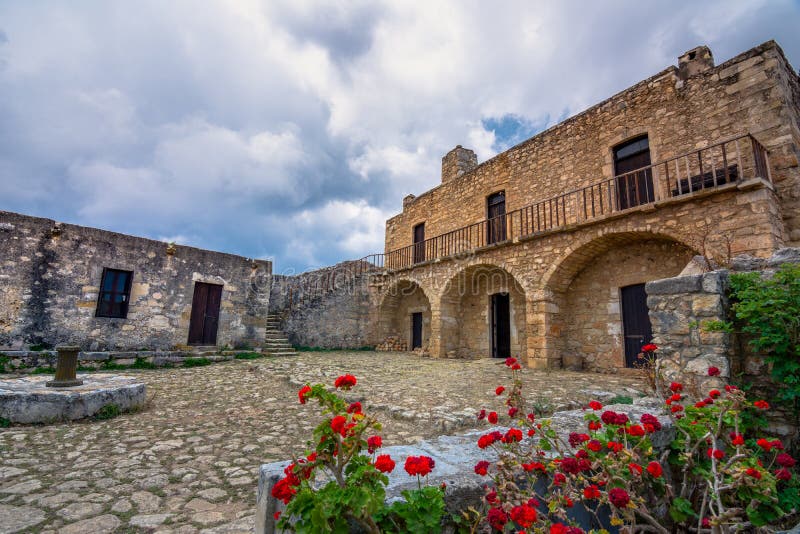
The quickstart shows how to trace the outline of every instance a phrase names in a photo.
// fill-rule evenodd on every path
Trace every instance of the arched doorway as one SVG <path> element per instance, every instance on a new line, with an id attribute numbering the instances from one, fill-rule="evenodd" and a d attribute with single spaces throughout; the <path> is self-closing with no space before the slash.
<path id="1" fill-rule="evenodd" d="M 409 280 L 400 280 L 389 286 L 379 308 L 379 323 L 380 337 L 383 341 L 378 348 L 384 350 L 418 350 L 426 352 L 429 344 L 431 328 L 431 308 L 429 300 L 422 288 L 416 282 Z"/>
<path id="2" fill-rule="evenodd" d="M 527 350 L 526 341 L 525 292 L 516 279 L 505 269 L 492 265 L 478 265 L 469 267 L 459 272 L 447 282 L 441 298 L 441 354 L 446 357 L 471 358 L 518 356 L 524 358 Z"/>

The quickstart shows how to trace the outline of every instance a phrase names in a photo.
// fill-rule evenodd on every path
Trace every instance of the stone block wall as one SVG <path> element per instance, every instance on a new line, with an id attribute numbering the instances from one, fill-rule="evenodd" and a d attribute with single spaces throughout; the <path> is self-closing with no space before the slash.
<path id="1" fill-rule="evenodd" d="M 255 346 L 263 341 L 269 298 L 271 263 L 184 246 L 176 246 L 168 252 L 166 243 L 102 230 L 57 222 L 53 220 L 0 211 L 0 349 L 24 349 L 31 345 L 53 346 L 60 343 L 78 344 L 85 350 L 167 350 L 187 344 L 195 281 L 223 285 L 217 340 L 219 346 Z M 123 269 L 133 272 L 128 314 L 126 319 L 95 317 L 103 268 Z"/>
<path id="2" fill-rule="evenodd" d="M 771 379 L 768 363 L 750 347 L 747 339 L 738 333 L 710 332 L 703 325 L 709 321 L 731 321 L 730 303 L 728 298 L 730 271 L 723 269 L 702 274 L 683 276 L 649 282 L 646 286 L 650 319 L 653 327 L 653 342 L 658 345 L 659 368 L 665 381 L 682 381 L 697 390 L 689 392 L 704 396 L 709 389 L 730 382 L 748 384 L 750 396 L 771 400 L 775 386 Z M 731 264 L 732 271 L 762 271 L 766 277 L 783 263 L 800 263 L 800 248 L 785 248 L 775 252 L 771 258 L 738 257 Z M 770 431 L 787 442 L 796 440 L 800 421 L 790 409 L 774 405 L 766 414 Z M 720 377 L 709 377 L 707 373 L 709 366 L 719 367 Z"/>
<path id="3" fill-rule="evenodd" d="M 708 58 L 701 55 L 697 69 L 682 63 L 681 70 L 673 66 L 562 122 L 483 163 L 458 165 L 460 154 L 466 154 L 466 149 L 458 148 L 444 156 L 441 185 L 404 202 L 403 211 L 386 222 L 385 248 L 387 252 L 411 245 L 413 226 L 425 222 L 426 237 L 430 238 L 486 219 L 486 198 L 497 191 L 505 191 L 507 212 L 614 176 L 613 146 L 642 134 L 648 134 L 652 163 L 711 145 L 726 138 L 750 132 L 769 150 L 773 181 L 778 191 L 782 232 L 778 240 L 800 245 L 800 81 L 797 74 L 773 40 L 709 69 Z"/>
<path id="4" fill-rule="evenodd" d="M 330 267 L 293 276 L 275 275 L 271 291 L 270 312 L 279 316 L 283 330 L 290 342 L 297 347 L 340 348 L 360 348 L 378 344 L 375 339 L 369 276 L 353 269 L 353 261 Z"/>

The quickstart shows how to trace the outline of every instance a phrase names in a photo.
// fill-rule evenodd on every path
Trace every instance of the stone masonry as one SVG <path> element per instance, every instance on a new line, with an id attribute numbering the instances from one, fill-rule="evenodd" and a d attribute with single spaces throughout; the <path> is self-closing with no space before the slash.
<path id="1" fill-rule="evenodd" d="M 374 277 L 369 287 L 376 325 L 371 342 L 408 339 L 411 307 L 418 307 L 417 287 L 429 305 L 421 310 L 430 318 L 423 330 L 427 351 L 434 357 L 489 357 L 493 331 L 491 294 L 510 294 L 510 350 L 534 367 L 560 367 L 613 371 L 625 365 L 620 288 L 678 275 L 694 254 L 703 254 L 723 262 L 741 253 L 764 258 L 782 246 L 800 243 L 800 79 L 773 40 L 715 66 L 710 50 L 702 46 L 679 57 L 678 67 L 672 66 L 479 165 L 470 150 L 459 146 L 442 159 L 442 183 L 428 192 L 404 198 L 402 212 L 386 222 L 385 273 Z M 647 134 L 655 200 L 609 209 L 615 197 L 602 188 L 621 187 L 615 176 L 615 146 Z M 488 231 L 487 198 L 496 192 L 505 192 L 506 236 L 494 243 L 474 237 Z M 721 176 L 733 168 L 737 178 L 687 193 L 675 176 Z M 533 206 L 546 208 L 565 222 L 539 230 L 527 219 L 540 216 Z M 414 228 L 424 222 L 426 243 L 413 246 Z M 720 154 L 704 161 L 712 147 Z M 600 198 L 606 205 L 594 212 Z"/>
<path id="2" fill-rule="evenodd" d="M 26 349 L 31 345 L 51 346 L 67 342 L 80 345 L 83 350 L 168 350 L 186 346 L 195 282 L 223 285 L 217 339 L 217 346 L 255 346 L 263 341 L 269 298 L 271 263 L 232 255 L 165 243 L 102 230 L 61 223 L 51 220 L 0 211 L 0 349 Z M 95 317 L 102 275 L 104 267 L 133 271 L 128 314 L 126 319 Z"/>

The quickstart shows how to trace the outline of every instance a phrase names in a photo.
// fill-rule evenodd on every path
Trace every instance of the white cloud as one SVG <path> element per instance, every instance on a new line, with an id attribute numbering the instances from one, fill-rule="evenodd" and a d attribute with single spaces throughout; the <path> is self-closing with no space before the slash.
<path id="1" fill-rule="evenodd" d="M 458 143 L 475 150 L 483 161 L 505 140 L 482 125 L 484 120 L 512 115 L 537 126 L 548 126 L 674 63 L 679 54 L 699 44 L 709 44 L 719 62 L 772 37 L 778 40 L 796 66 L 800 61 L 800 36 L 794 27 L 800 8 L 790 0 L 682 2 L 508 2 L 501 4 L 444 0 L 434 2 L 253 0 L 195 2 L 147 0 L 137 3 L 4 2 L 0 8 L 0 207 L 143 235 L 185 237 L 190 244 L 255 257 L 275 256 L 277 273 L 288 264 L 302 268 L 383 250 L 384 219 L 399 210 L 405 194 L 418 194 L 439 183 L 441 157 Z"/>

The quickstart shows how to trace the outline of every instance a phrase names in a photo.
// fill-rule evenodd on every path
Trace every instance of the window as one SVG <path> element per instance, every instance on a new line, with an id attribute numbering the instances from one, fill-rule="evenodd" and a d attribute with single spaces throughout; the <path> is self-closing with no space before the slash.
<path id="1" fill-rule="evenodd" d="M 628 141 L 614 148 L 614 167 L 616 179 L 618 209 L 626 209 L 655 201 L 650 155 L 648 136 L 644 135 Z"/>
<path id="2" fill-rule="evenodd" d="M 413 230 L 413 240 L 414 244 L 413 251 L 413 255 L 414 263 L 419 263 L 425 261 L 425 227 L 424 222 L 415 226 Z"/>
<path id="3" fill-rule="evenodd" d="M 129 271 L 105 268 L 103 272 L 97 306 L 96 317 L 127 318 L 132 275 L 133 273 Z"/>

